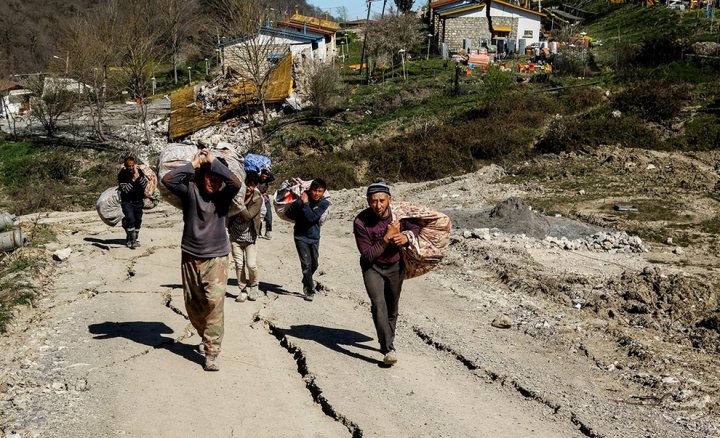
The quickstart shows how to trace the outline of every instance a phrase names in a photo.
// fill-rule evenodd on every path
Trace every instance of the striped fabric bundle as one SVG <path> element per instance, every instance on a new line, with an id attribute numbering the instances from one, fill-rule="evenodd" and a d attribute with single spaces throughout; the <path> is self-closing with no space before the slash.
<path id="1" fill-rule="evenodd" d="M 405 279 L 413 278 L 424 274 L 435 268 L 443 258 L 449 242 L 449 237 L 452 226 L 450 218 L 444 214 L 420 205 L 404 202 L 393 202 L 391 206 L 393 220 L 410 219 L 419 224 L 420 230 L 417 238 L 410 232 L 405 233 L 410 241 L 410 245 L 401 252 L 405 267 Z"/>

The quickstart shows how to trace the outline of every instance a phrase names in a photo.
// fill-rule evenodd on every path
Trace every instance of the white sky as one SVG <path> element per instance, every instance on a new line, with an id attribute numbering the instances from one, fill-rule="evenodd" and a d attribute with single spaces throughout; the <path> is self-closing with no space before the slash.
<path id="1" fill-rule="evenodd" d="M 347 8 L 348 18 L 349 20 L 360 19 L 365 19 L 367 15 L 367 4 L 365 0 L 308 0 L 308 3 L 312 5 L 320 8 L 334 16 L 339 16 L 337 8 L 344 6 Z M 375 14 L 380 14 L 382 8 L 383 0 L 375 0 L 372 2 L 371 17 Z M 387 0 L 386 8 L 395 7 L 393 0 Z M 416 0 L 414 7 L 417 7 L 418 0 Z"/>

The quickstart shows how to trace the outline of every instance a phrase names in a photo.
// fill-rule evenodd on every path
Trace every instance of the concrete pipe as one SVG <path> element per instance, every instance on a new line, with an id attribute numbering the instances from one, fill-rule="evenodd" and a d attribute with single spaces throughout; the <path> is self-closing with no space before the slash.
<path id="1" fill-rule="evenodd" d="M 16 225 L 17 222 L 16 215 L 8 213 L 2 212 L 4 213 L 0 213 L 0 231 L 1 231 Z"/>
<path id="2" fill-rule="evenodd" d="M 9 252 L 26 245 L 29 239 L 21 233 L 21 231 L 16 229 L 16 230 L 0 233 L 0 251 Z"/>

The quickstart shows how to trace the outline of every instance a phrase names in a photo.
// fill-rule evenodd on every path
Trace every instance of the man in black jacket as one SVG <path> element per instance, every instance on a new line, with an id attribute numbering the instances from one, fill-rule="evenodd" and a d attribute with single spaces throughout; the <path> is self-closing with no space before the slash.
<path id="1" fill-rule="evenodd" d="M 129 156 L 124 159 L 124 166 L 118 174 L 118 181 L 120 193 L 121 207 L 124 216 L 122 225 L 126 232 L 126 244 L 131 250 L 139 246 L 138 237 L 142 221 L 144 193 L 148 183 L 148 180 L 142 171 L 137 165 L 134 157 Z"/>

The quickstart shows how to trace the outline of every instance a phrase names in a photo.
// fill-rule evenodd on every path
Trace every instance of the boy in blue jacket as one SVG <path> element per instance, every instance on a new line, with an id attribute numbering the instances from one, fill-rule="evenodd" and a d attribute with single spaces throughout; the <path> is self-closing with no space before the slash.
<path id="1" fill-rule="evenodd" d="M 293 233 L 296 247 L 300 260 L 303 277 L 302 281 L 306 301 L 313 301 L 315 293 L 315 285 L 312 278 L 318 267 L 320 231 L 320 219 L 330 205 L 329 201 L 323 197 L 328 185 L 321 179 L 314 179 L 308 190 L 302 193 L 301 197 L 293 202 L 287 212 L 287 216 L 295 221 Z"/>

